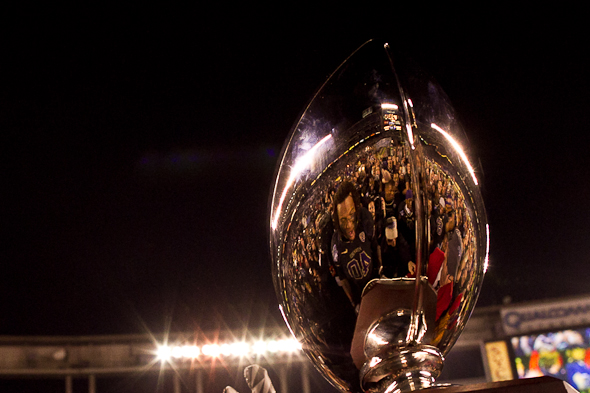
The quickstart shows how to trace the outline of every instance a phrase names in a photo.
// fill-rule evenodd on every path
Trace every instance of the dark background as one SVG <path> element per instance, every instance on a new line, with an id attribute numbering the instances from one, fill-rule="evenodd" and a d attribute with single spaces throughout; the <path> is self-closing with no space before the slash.
<path id="1" fill-rule="evenodd" d="M 589 290 L 590 273 L 587 246 L 590 232 L 589 183 L 588 35 L 579 11 L 535 8 L 522 11 L 495 7 L 490 3 L 476 9 L 366 4 L 328 12 L 296 6 L 227 5 L 218 9 L 110 8 L 56 10 L 52 8 L 5 12 L 0 71 L 0 124 L 2 168 L 0 310 L 0 335 L 78 335 L 184 331 L 280 323 L 271 279 L 267 232 L 267 207 L 278 154 L 293 123 L 321 83 L 351 52 L 368 39 L 382 37 L 408 54 L 438 79 L 459 113 L 484 172 L 480 177 L 491 229 L 491 257 L 479 305 L 501 304 L 509 298 L 519 301 L 586 294 Z"/>

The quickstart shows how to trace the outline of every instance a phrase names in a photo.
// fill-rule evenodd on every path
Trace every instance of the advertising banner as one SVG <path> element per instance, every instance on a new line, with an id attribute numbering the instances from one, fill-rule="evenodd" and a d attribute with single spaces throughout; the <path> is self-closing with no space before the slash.
<path id="1" fill-rule="evenodd" d="M 534 331 L 551 330 L 577 326 L 590 326 L 590 297 L 579 298 L 527 305 L 511 306 L 504 307 L 501 311 L 502 325 L 506 335 L 514 335 L 526 333 Z"/>

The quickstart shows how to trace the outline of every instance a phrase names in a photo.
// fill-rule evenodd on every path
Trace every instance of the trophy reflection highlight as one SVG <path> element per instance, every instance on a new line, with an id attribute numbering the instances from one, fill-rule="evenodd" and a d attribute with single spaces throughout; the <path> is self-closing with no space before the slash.
<path id="1" fill-rule="evenodd" d="M 328 79 L 315 95 L 294 127 L 284 146 L 275 182 L 270 214 L 270 239 L 275 287 L 286 323 L 320 373 L 341 391 L 395 392 L 417 390 L 433 386 L 442 369 L 445 355 L 456 341 L 472 311 L 479 293 L 487 263 L 489 230 L 476 172 L 470 159 L 466 137 L 446 96 L 437 83 L 386 43 L 370 40 L 352 54 Z"/>

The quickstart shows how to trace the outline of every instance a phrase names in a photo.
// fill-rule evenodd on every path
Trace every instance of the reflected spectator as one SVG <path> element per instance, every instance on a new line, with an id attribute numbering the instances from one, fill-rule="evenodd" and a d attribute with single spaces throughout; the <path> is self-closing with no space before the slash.
<path id="1" fill-rule="evenodd" d="M 412 255 L 408 244 L 403 237 L 398 235 L 397 222 L 394 216 L 386 219 L 385 234 L 380 245 L 382 264 L 383 267 L 381 273 L 384 276 L 390 278 L 405 277 L 409 274 L 413 274 L 415 269 L 415 265 L 412 260 Z"/>
<path id="2" fill-rule="evenodd" d="M 396 194 L 399 194 L 398 190 L 395 185 L 395 183 L 391 177 L 389 172 L 384 170 L 383 173 L 382 181 L 384 185 L 383 188 L 383 197 L 385 204 L 385 211 L 386 209 L 385 217 L 397 217 L 397 211 L 399 206 L 399 202 L 400 198 L 396 198 Z"/>
<path id="3" fill-rule="evenodd" d="M 460 232 L 456 226 L 456 218 L 455 211 L 450 211 L 448 217 L 445 227 L 447 233 L 448 239 L 447 261 L 449 274 L 456 275 L 456 271 L 463 252 L 463 243 Z"/>
<path id="4" fill-rule="evenodd" d="M 399 204 L 398 212 L 398 216 L 399 220 L 398 223 L 399 231 L 409 244 L 412 255 L 415 255 L 415 248 L 416 236 L 415 221 L 413 201 L 413 194 L 411 190 L 406 191 L 406 199 Z"/>
<path id="5" fill-rule="evenodd" d="M 441 198 L 437 204 L 433 209 L 432 213 L 429 219 L 431 231 L 431 238 L 432 242 L 429 251 L 432 253 L 436 247 L 441 247 L 443 239 L 445 234 L 446 216 L 444 210 L 444 203 L 442 206 L 440 202 L 443 199 Z"/>
<path id="6" fill-rule="evenodd" d="M 334 197 L 333 221 L 335 229 L 331 243 L 332 256 L 334 262 L 337 281 L 344 291 L 355 309 L 360 302 L 362 290 L 367 283 L 377 275 L 374 271 L 380 268 L 378 261 L 373 257 L 376 246 L 374 232 L 374 222 L 370 212 L 361 205 L 359 195 L 353 183 L 345 180 L 338 189 Z"/>

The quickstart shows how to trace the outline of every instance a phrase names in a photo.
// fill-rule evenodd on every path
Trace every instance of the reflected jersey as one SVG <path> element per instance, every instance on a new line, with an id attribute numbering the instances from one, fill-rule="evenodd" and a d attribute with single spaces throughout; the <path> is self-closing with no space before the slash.
<path id="1" fill-rule="evenodd" d="M 337 274 L 340 279 L 347 279 L 350 284 L 355 302 L 359 304 L 361 294 L 364 287 L 375 275 L 373 271 L 375 266 L 373 258 L 374 223 L 371 215 L 367 209 L 361 207 L 360 211 L 359 222 L 356 228 L 356 235 L 354 240 L 350 241 L 342 237 L 339 231 L 335 231 L 332 238 L 332 255 Z"/>

